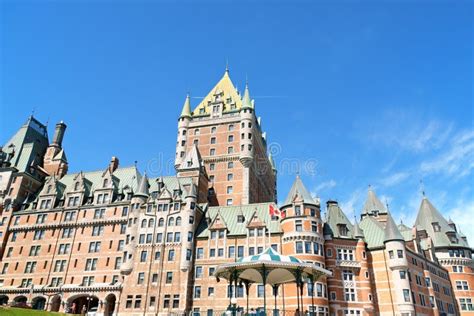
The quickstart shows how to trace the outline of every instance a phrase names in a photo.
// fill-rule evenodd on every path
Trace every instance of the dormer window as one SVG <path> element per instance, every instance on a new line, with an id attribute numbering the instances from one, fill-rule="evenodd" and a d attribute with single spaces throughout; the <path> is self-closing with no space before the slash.
<path id="1" fill-rule="evenodd" d="M 47 188 L 47 192 L 45 193 L 49 194 L 51 191 L 52 186 L 50 185 L 48 185 Z"/>
<path id="2" fill-rule="evenodd" d="M 240 223 L 244 223 L 245 217 L 242 215 L 238 215 L 237 218 L 237 222 Z"/>
<path id="3" fill-rule="evenodd" d="M 80 183 L 78 182 L 76 182 L 74 188 L 75 191 L 78 191 L 79 189 Z"/>
<path id="4" fill-rule="evenodd" d="M 103 186 L 104 188 L 108 186 L 108 179 L 104 179 L 103 184 Z"/>
<path id="5" fill-rule="evenodd" d="M 439 232 L 441 231 L 441 227 L 438 222 L 436 222 L 432 223 L 432 224 L 434 232 Z"/>
<path id="6" fill-rule="evenodd" d="M 379 211 L 377 210 L 373 210 L 372 213 L 374 216 L 374 217 L 378 217 L 379 215 Z"/>
<path id="7" fill-rule="evenodd" d="M 348 229 L 346 224 L 338 224 L 337 227 L 338 225 L 339 234 L 342 236 L 347 237 L 348 233 Z"/>
<path id="8" fill-rule="evenodd" d="M 449 239 L 451 243 L 458 243 L 458 237 L 457 239 L 456 234 L 452 233 L 448 233 L 446 234 Z"/>

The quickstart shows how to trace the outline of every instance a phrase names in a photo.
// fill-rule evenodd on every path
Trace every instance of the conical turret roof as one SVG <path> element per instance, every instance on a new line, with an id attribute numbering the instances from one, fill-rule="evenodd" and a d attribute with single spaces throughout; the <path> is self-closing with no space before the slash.
<path id="1" fill-rule="evenodd" d="M 433 241 L 435 247 L 447 247 L 451 246 L 456 247 L 469 247 L 468 243 L 463 240 L 455 230 L 436 208 L 433 205 L 426 196 L 424 196 L 421 203 L 415 224 L 416 226 L 420 227 L 426 231 Z M 454 239 L 450 239 L 447 233 L 454 234 L 458 242 L 453 242 Z"/>
<path id="2" fill-rule="evenodd" d="M 250 96 L 249 90 L 248 83 L 246 83 L 244 94 L 242 100 L 242 109 L 247 108 L 253 108 L 253 105 Z"/>
<path id="3" fill-rule="evenodd" d="M 303 200 L 303 203 L 315 205 L 318 205 L 304 185 L 298 174 L 291 188 L 285 201 L 282 206 L 286 206 L 291 205 L 296 197 L 297 197 L 302 200 Z"/>
<path id="4" fill-rule="evenodd" d="M 144 174 L 141 178 L 137 188 L 137 190 L 134 195 L 136 197 L 143 197 L 148 198 L 149 196 L 149 187 L 148 178 L 145 172 Z"/>
<path id="5" fill-rule="evenodd" d="M 353 234 L 354 238 L 358 239 L 362 239 L 364 238 L 364 234 L 362 229 L 360 228 L 358 223 L 357 220 L 356 220 L 354 224 Z"/>
<path id="6" fill-rule="evenodd" d="M 362 211 L 363 214 L 369 214 L 377 210 L 379 214 L 386 213 L 387 213 L 387 210 L 383 204 L 378 198 L 373 190 L 369 187 L 367 198 Z"/>
<path id="7" fill-rule="evenodd" d="M 182 112 L 180 117 L 191 117 L 192 113 L 191 112 L 190 97 L 189 92 L 186 97 L 185 102 L 183 106 Z"/>
<path id="8" fill-rule="evenodd" d="M 404 241 L 404 239 L 399 230 L 395 222 L 390 213 L 388 213 L 386 225 L 384 231 L 384 243 L 391 241 Z"/>

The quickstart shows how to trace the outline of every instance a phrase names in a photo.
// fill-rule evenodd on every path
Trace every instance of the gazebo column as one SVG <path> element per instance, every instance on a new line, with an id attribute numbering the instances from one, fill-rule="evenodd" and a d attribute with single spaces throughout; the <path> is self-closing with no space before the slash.
<path id="1" fill-rule="evenodd" d="M 246 292 L 246 314 L 249 315 L 249 296 L 250 282 L 246 281 L 244 281 Z"/>
<path id="2" fill-rule="evenodd" d="M 266 283 L 267 273 L 265 265 L 263 265 L 263 271 L 262 278 L 264 289 L 264 314 L 265 316 L 267 315 L 266 312 Z"/>
<path id="3" fill-rule="evenodd" d="M 303 280 L 301 280 L 300 285 L 300 292 L 301 304 L 302 310 L 300 312 L 303 316 L 304 314 L 304 310 L 303 312 L 304 307 L 303 296 L 304 283 Z"/>
<path id="4" fill-rule="evenodd" d="M 275 299 L 274 310 L 273 315 L 276 316 L 277 314 L 277 301 L 278 289 L 278 285 L 273 285 L 272 288 L 273 286 L 274 301 Z"/>

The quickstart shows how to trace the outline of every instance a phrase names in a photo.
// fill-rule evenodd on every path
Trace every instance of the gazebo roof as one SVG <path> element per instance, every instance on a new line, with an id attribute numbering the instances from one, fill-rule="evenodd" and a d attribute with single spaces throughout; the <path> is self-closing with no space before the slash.
<path id="1" fill-rule="evenodd" d="M 223 264 L 217 267 L 214 276 L 218 278 L 223 278 L 232 282 L 236 280 L 251 283 L 262 283 L 276 285 L 285 283 L 294 282 L 298 279 L 303 278 L 309 278 L 316 280 L 323 276 L 331 276 L 331 272 L 321 267 L 311 263 L 306 263 L 295 257 L 281 255 L 271 248 L 267 248 L 263 253 L 256 255 L 242 258 L 235 262 Z"/>
<path id="2" fill-rule="evenodd" d="M 259 254 L 245 257 L 239 259 L 237 262 L 242 263 L 263 262 L 267 261 L 268 262 L 284 262 L 303 263 L 301 260 L 295 257 L 291 256 L 285 256 L 278 253 L 272 248 L 270 247 L 263 252 Z"/>

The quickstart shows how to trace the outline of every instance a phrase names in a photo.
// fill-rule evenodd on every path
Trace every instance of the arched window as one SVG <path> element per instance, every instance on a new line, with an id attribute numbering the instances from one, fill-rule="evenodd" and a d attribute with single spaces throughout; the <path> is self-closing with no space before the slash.
<path id="1" fill-rule="evenodd" d="M 104 179 L 103 184 L 103 186 L 104 188 L 108 186 L 108 179 Z"/>
<path id="2" fill-rule="evenodd" d="M 154 219 L 150 219 L 148 223 L 148 227 L 153 227 L 154 225 Z"/>
<path id="3" fill-rule="evenodd" d="M 145 228 L 147 223 L 146 219 L 143 219 L 141 223 L 141 228 Z"/>
<path id="4" fill-rule="evenodd" d="M 158 226 L 160 227 L 164 226 L 164 219 L 162 218 L 160 218 L 158 222 Z"/>
<path id="5" fill-rule="evenodd" d="M 76 182 L 75 185 L 74 190 L 77 191 L 79 190 L 80 183 L 78 182 Z"/>
<path id="6" fill-rule="evenodd" d="M 176 220 L 175 224 L 176 226 L 180 226 L 181 224 L 181 217 L 177 217 Z"/>
<path id="7" fill-rule="evenodd" d="M 174 226 L 174 218 L 172 217 L 170 217 L 168 221 L 168 226 Z"/>

